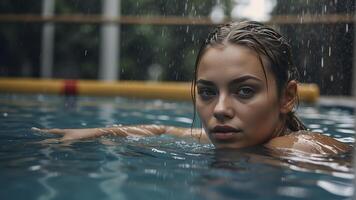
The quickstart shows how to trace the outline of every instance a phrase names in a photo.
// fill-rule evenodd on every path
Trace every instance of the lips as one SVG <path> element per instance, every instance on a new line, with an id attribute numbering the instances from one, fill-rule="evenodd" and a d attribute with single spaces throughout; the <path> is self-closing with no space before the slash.
<path id="1" fill-rule="evenodd" d="M 241 132 L 241 129 L 237 129 L 229 126 L 216 126 L 210 131 L 212 136 L 212 137 L 218 140 L 227 140 L 233 138 L 235 134 Z"/>

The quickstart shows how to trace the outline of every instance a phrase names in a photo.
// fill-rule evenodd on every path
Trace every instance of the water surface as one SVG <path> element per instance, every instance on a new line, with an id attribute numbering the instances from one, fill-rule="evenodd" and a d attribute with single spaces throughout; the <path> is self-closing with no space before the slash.
<path id="1" fill-rule="evenodd" d="M 0 199 L 139 199 L 294 199 L 351 199 L 353 188 L 352 182 L 354 177 L 351 165 L 351 154 L 346 154 L 332 157 L 293 155 L 277 156 L 263 148 L 254 148 L 242 150 L 215 150 L 213 146 L 188 138 L 184 139 L 166 135 L 142 138 L 134 137 L 122 138 L 109 136 L 70 143 L 60 143 L 42 144 L 37 142 L 56 136 L 31 132 L 30 127 L 49 128 L 83 128 L 143 124 L 159 124 L 190 127 L 193 109 L 190 103 L 174 102 L 155 100 L 139 100 L 119 98 L 69 97 L 35 95 L 10 95 L 0 95 L 0 166 Z M 321 132 L 338 140 L 352 145 L 354 141 L 354 119 L 353 110 L 346 106 L 304 105 L 299 107 L 297 112 L 311 130 Z"/>

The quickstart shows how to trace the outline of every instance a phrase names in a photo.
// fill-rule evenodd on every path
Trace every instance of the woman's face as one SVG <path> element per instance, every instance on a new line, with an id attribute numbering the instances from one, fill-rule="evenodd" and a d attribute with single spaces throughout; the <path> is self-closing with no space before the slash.
<path id="1" fill-rule="evenodd" d="M 203 55 L 198 66 L 197 81 L 196 108 L 205 130 L 213 144 L 218 148 L 241 148 L 256 145 L 266 142 L 273 137 L 273 134 L 280 130 L 283 126 L 280 109 L 280 102 L 278 98 L 275 79 L 272 73 L 267 69 L 265 69 L 266 75 L 264 74 L 263 67 L 255 52 L 245 47 L 236 45 L 229 44 L 221 47 L 211 47 L 207 49 Z"/>

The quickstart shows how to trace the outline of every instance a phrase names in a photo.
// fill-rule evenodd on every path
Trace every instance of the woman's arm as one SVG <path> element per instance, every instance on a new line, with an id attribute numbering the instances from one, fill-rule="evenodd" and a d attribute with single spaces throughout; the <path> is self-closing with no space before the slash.
<path id="1" fill-rule="evenodd" d="M 124 137 L 129 136 L 152 136 L 156 135 L 167 134 L 174 135 L 180 137 L 192 137 L 204 140 L 208 140 L 206 136 L 202 130 L 198 129 L 181 128 L 168 126 L 158 125 L 139 125 L 135 126 L 122 126 L 102 128 L 77 129 L 44 129 L 32 128 L 33 131 L 36 131 L 48 133 L 62 135 L 62 137 L 58 140 L 63 141 L 74 140 L 90 138 L 98 137 L 106 135 L 112 135 Z"/>

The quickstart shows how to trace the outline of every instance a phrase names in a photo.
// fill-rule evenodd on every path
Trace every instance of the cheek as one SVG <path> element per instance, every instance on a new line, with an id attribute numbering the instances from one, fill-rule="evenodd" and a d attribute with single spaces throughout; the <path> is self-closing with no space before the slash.
<path id="1" fill-rule="evenodd" d="M 273 128 L 278 120 L 279 113 L 279 109 L 278 104 L 275 100 L 271 101 L 270 101 L 265 97 L 249 105 L 241 106 L 239 110 L 241 118 L 241 119 L 247 126 L 251 128 L 264 129 L 268 129 Z"/>

